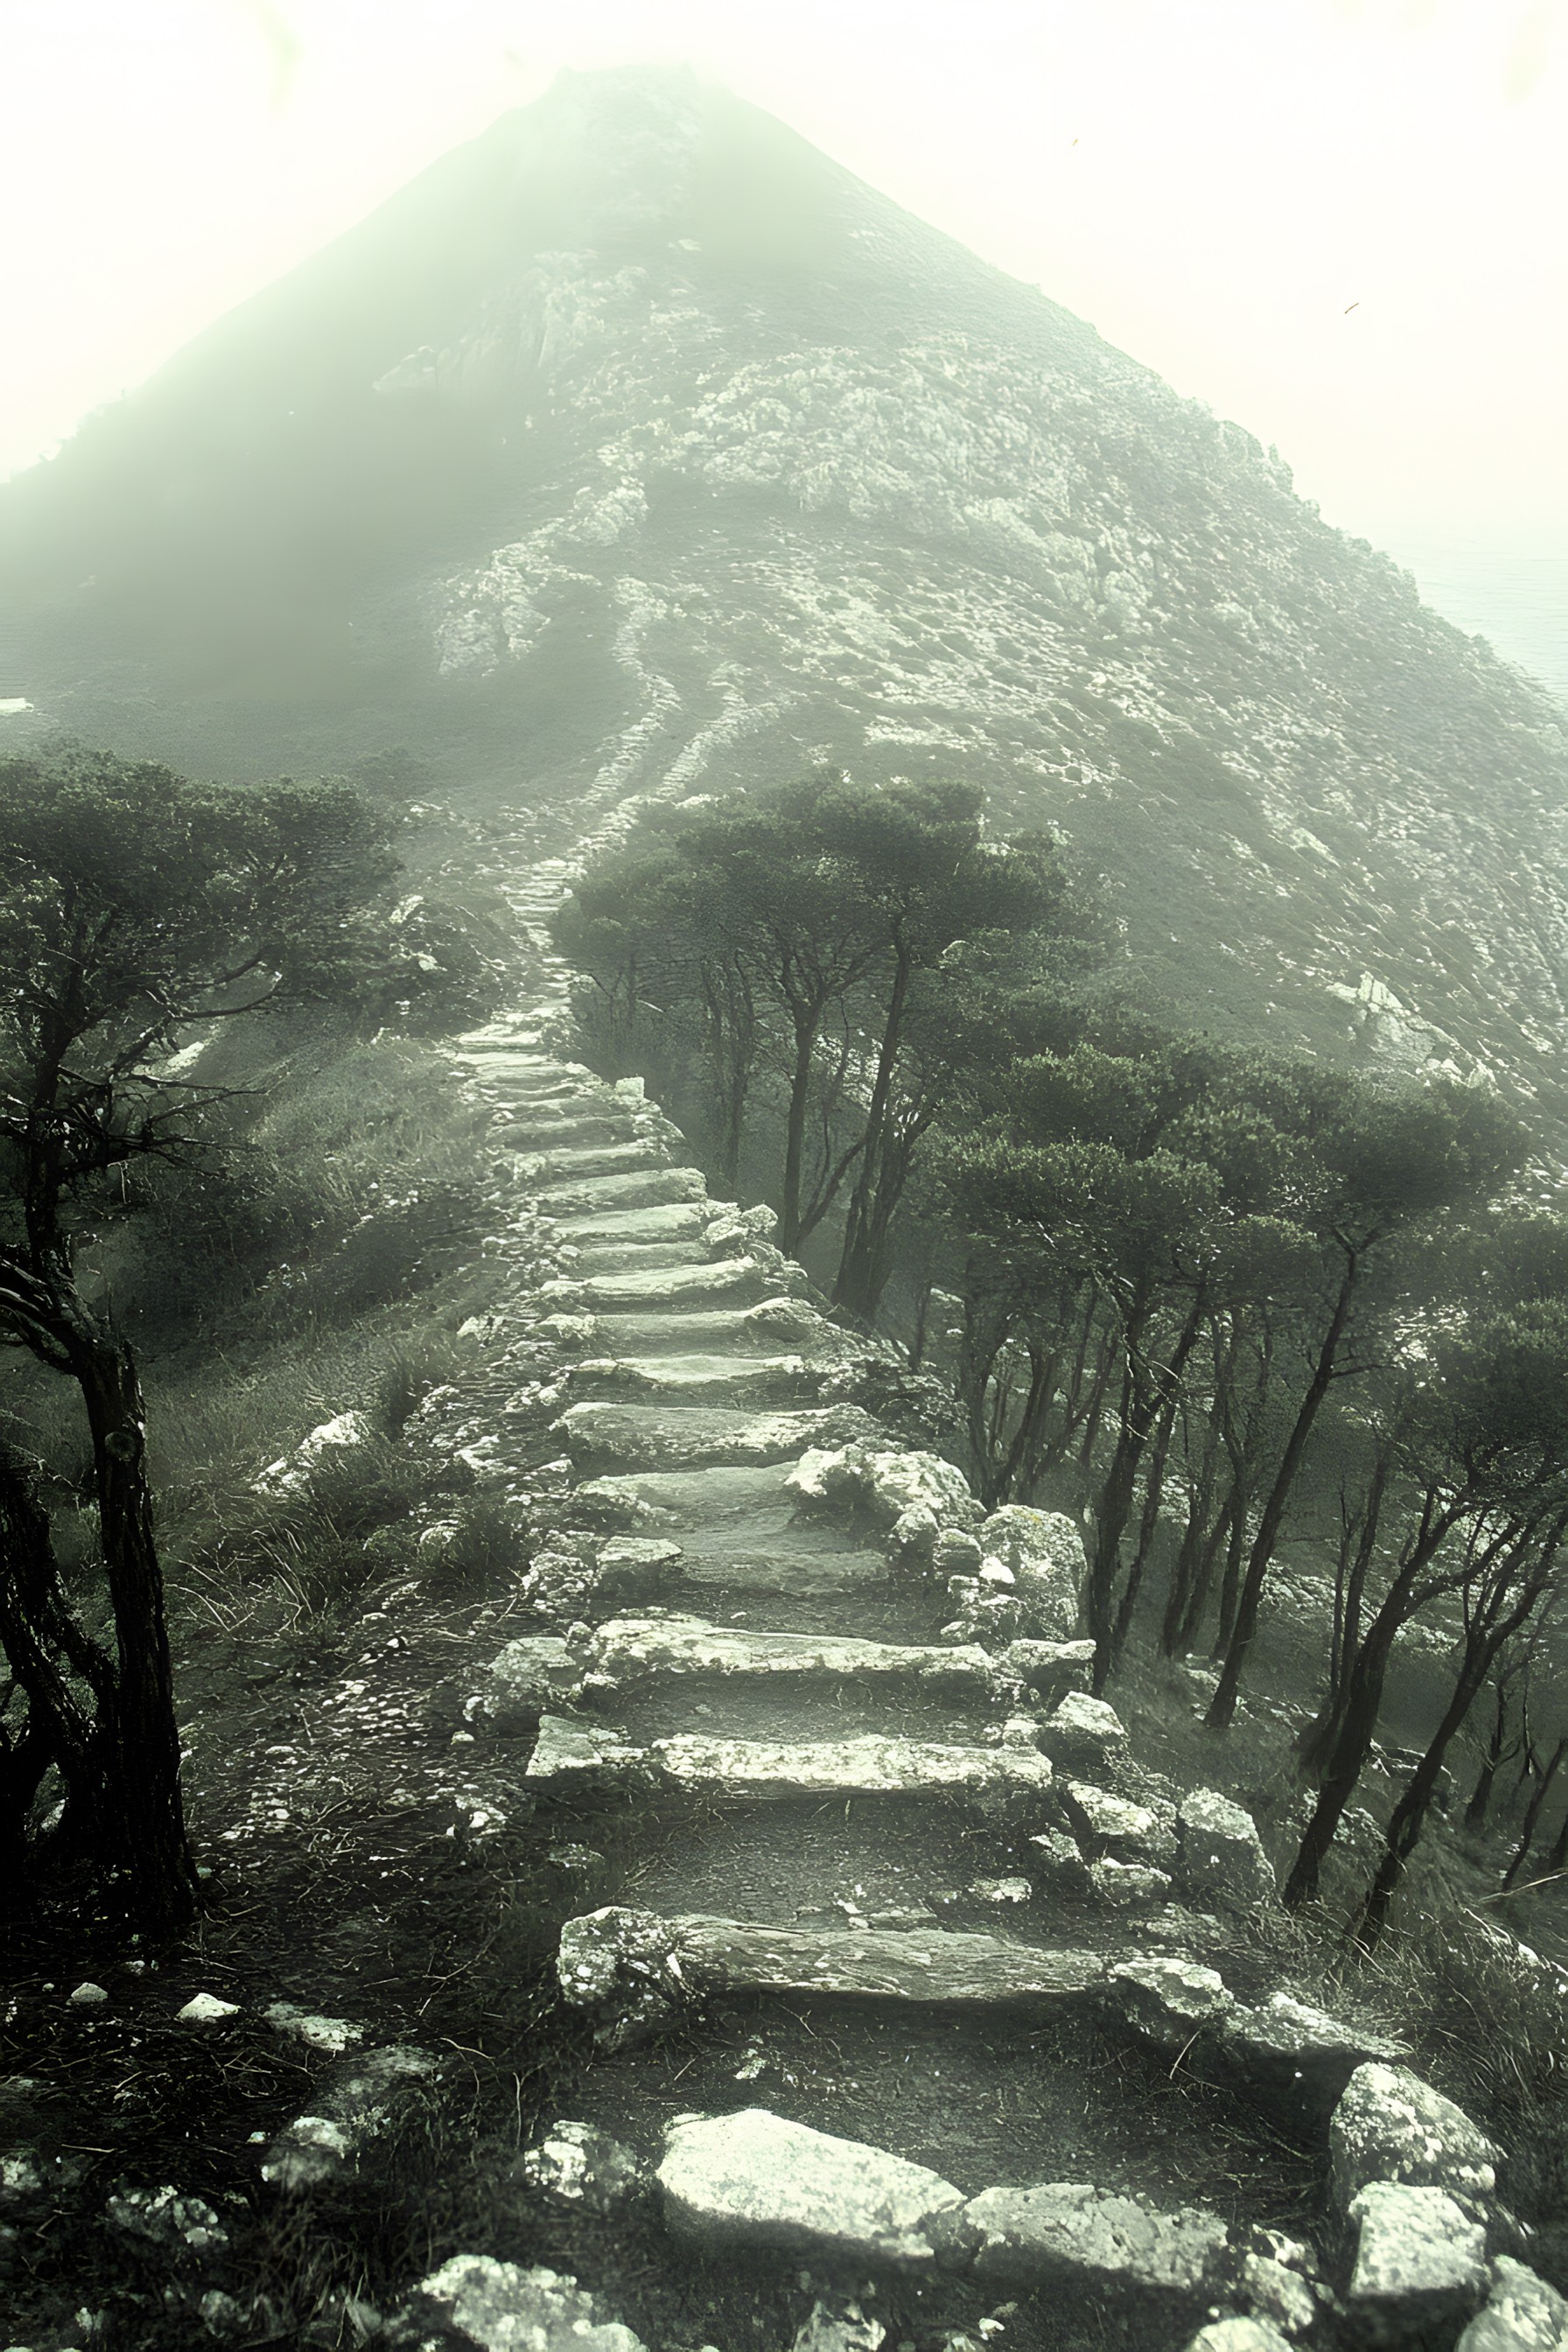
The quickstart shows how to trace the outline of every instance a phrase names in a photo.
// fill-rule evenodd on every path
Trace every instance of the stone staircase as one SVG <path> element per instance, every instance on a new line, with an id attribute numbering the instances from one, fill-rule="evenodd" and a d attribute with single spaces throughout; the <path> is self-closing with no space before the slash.
<path id="1" fill-rule="evenodd" d="M 455 1066 L 490 1113 L 490 1139 L 523 1220 L 546 1222 L 559 1272 L 508 1309 L 505 1338 L 531 1359 L 566 1475 L 543 1512 L 532 1570 L 540 1627 L 468 1670 L 464 1723 L 516 1740 L 520 1784 L 604 1896 L 561 1928 L 558 1981 L 595 2051 L 563 2116 L 524 2159 L 534 2189 L 616 2234 L 651 2228 L 673 2265 L 700 2259 L 731 2278 L 785 2265 L 817 2294 L 796 2352 L 878 2352 L 874 2297 L 936 2280 L 942 2324 L 899 2341 L 898 2352 L 977 2352 L 987 2343 L 1230 2352 L 1392 2343 L 1487 2352 L 1568 2341 L 1568 2312 L 1517 2258 L 1526 2248 L 1495 2197 L 1496 2155 L 1468 2118 L 1407 2070 L 1408 2051 L 1356 2020 L 1325 2015 L 1271 1979 L 1272 1874 L 1249 1817 L 1214 1791 L 1175 1790 L 1139 1765 L 1136 1736 L 1086 1690 L 1087 1647 L 1076 1632 L 1077 1529 L 1038 1512 L 984 1514 L 952 1465 L 894 1443 L 861 1401 L 876 1351 L 832 1326 L 767 1237 L 768 1215 L 716 1202 L 637 1082 L 605 1083 L 557 1050 L 566 977 L 542 929 L 570 875 L 562 862 L 539 867 L 515 895 L 548 978 L 540 1005 L 460 1040 Z M 641 2348 L 577 2281 L 475 2250 L 423 2281 L 402 2323 L 407 2344 Z"/>

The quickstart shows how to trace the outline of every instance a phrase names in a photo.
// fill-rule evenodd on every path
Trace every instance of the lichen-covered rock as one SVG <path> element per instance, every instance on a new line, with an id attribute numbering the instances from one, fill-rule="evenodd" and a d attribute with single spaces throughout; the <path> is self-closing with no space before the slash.
<path id="1" fill-rule="evenodd" d="M 669 2132 L 657 2176 L 668 2227 L 707 2248 L 756 2247 L 784 2249 L 855 2262 L 923 2268 L 934 2263 L 933 2223 L 963 2204 L 962 2193 L 934 2172 L 868 2145 L 819 2132 L 761 2108 L 676 2123 Z"/>
<path id="2" fill-rule="evenodd" d="M 516 2170 L 529 2186 L 564 2202 L 604 2215 L 618 2210 L 647 2188 L 650 2178 L 648 2168 L 633 2150 L 600 2129 L 581 2121 L 562 2120 L 522 2155 Z"/>
<path id="3" fill-rule="evenodd" d="M 678 2013 L 688 1994 L 675 1937 L 668 1923 L 658 1915 L 625 1906 L 607 1906 L 566 1921 L 561 1931 L 555 1965 L 565 2001 L 593 2016 L 595 2042 L 607 2050 L 620 2049 L 665 2027 Z"/>
<path id="4" fill-rule="evenodd" d="M 1184 1958 L 1148 1955 L 1115 1964 L 1109 1972 L 1106 1993 L 1112 2006 L 1134 2030 L 1163 2049 L 1185 2049 L 1198 2034 L 1220 2022 L 1235 2006 L 1235 1999 L 1215 1969 Z"/>
<path id="5" fill-rule="evenodd" d="M 393 2342 L 412 2347 L 422 2342 L 422 2331 L 433 2322 L 487 2352 L 645 2352 L 639 2339 L 626 2326 L 607 2317 L 598 2298 L 582 2290 L 574 2278 L 543 2268 L 527 2269 L 482 2254 L 459 2254 L 419 2283 L 411 2308 L 393 2332 Z"/>
<path id="6" fill-rule="evenodd" d="M 121 2234 L 146 2242 L 174 2256 L 200 2260 L 221 2253 L 229 2244 L 229 2233 L 216 2210 L 202 2198 L 185 2194 L 170 2185 L 156 2189 L 129 2189 L 109 2198 L 105 2210 L 106 2220 Z"/>
<path id="7" fill-rule="evenodd" d="M 1332 2114 L 1329 2133 L 1335 2191 L 1346 2207 L 1363 2187 L 1372 2181 L 1404 2183 L 1442 2189 L 1470 2210 L 1482 2210 L 1494 2192 L 1499 2151 L 1463 2110 L 1406 2068 L 1371 2061 L 1356 2067 Z"/>
<path id="8" fill-rule="evenodd" d="M 866 2314 L 858 2302 L 847 2301 L 830 2305 L 819 2300 L 795 2336 L 790 2352 L 879 2352 L 888 2332 L 880 2321 Z"/>
<path id="9" fill-rule="evenodd" d="M 1500 2257 L 1493 2263 L 1488 2302 L 1461 2335 L 1455 2352 L 1568 2352 L 1568 2301 L 1527 2266 L 1509 2257 Z"/>
<path id="10" fill-rule="evenodd" d="M 1063 1831 L 1050 1827 L 1030 1837 L 1027 1843 L 1035 1859 L 1034 1865 L 1046 1881 L 1067 1891 L 1079 1894 L 1090 1892 L 1089 1868 L 1075 1840 Z"/>
<path id="11" fill-rule="evenodd" d="M 1488 2287 L 1484 2230 L 1438 2188 L 1380 2179 L 1368 2182 L 1351 2201 L 1348 2216 L 1358 2230 L 1356 2259 L 1346 2298 L 1352 2314 L 1373 2320 L 1382 2336 L 1422 2345 L 1446 2338 L 1479 2304 Z"/>
<path id="12" fill-rule="evenodd" d="M 393 2044 L 359 2054 L 331 2076 L 312 2110 L 298 2116 L 276 2136 L 262 2157 L 261 2179 L 288 2192 L 316 2191 L 363 2174 L 373 2153 L 386 2141 L 439 2071 L 431 2054 L 412 2047 Z"/>
<path id="13" fill-rule="evenodd" d="M 969 2249 L 980 2276 L 1020 2287 L 1045 2287 L 1066 2282 L 1092 2286 L 1103 2292 L 1131 2291 L 1194 2297 L 1205 2294 L 1228 2248 L 1227 2231 L 1217 2216 L 1185 2207 L 1168 2211 L 1081 2183 L 1054 2182 L 1035 2187 L 990 2189 L 967 2202 L 953 2226 L 956 2242 Z"/>
<path id="14" fill-rule="evenodd" d="M 1029 1611 L 1035 1633 L 1050 1637 L 1070 1639 L 1077 1627 L 1085 1559 L 1081 1532 L 1064 1514 L 1044 1512 L 1020 1506 L 1006 1506 L 985 1517 L 977 1531 L 983 1560 L 995 1560 L 1010 1573 L 1018 1594 Z"/>
<path id="15" fill-rule="evenodd" d="M 1201 1789 L 1185 1795 L 1179 1807 L 1180 1876 L 1185 1892 L 1198 1900 L 1254 1909 L 1274 1897 L 1277 1882 L 1251 1814 L 1216 1790 Z"/>
<path id="16" fill-rule="evenodd" d="M 1075 1773 L 1113 1775 L 1128 1755 L 1128 1735 L 1124 1725 L 1110 1703 L 1073 1690 L 1058 1701 L 1041 1727 L 1041 1746 L 1062 1769 Z"/>

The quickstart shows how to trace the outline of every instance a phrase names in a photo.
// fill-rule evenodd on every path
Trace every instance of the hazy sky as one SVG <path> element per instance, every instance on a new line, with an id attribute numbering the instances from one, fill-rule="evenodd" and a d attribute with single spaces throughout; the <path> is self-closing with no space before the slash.
<path id="1" fill-rule="evenodd" d="M 1452 533 L 1517 550 L 1568 547 L 1568 0 L 0 0 L 6 360 L 0 380 L 0 471 L 23 466 L 216 316 L 352 223 L 440 152 L 543 89 L 560 67 L 682 58 L 776 113 L 886 193 L 1092 320 L 1112 341 L 1281 449 L 1331 519 L 1393 547 Z"/>

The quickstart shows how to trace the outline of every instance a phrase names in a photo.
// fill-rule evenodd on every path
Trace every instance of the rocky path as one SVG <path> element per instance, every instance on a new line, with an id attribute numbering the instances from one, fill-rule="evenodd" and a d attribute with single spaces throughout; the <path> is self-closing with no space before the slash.
<path id="1" fill-rule="evenodd" d="M 467 1720 L 525 1732 L 524 1789 L 580 1856 L 595 1899 L 560 1930 L 558 1980 L 595 2041 L 574 2106 L 527 2159 L 535 2186 L 617 2231 L 651 2222 L 667 2261 L 760 2283 L 787 2273 L 817 2296 L 796 2352 L 874 2352 L 897 2302 L 900 2352 L 991 2341 L 1274 2352 L 1292 2340 L 1502 2347 L 1537 2336 L 1497 2332 L 1514 2306 L 1568 2321 L 1519 2263 L 1482 2135 L 1405 2066 L 1405 2049 L 1281 1991 L 1270 1965 L 1272 1874 L 1248 1816 L 1213 1790 L 1178 1790 L 1140 1767 L 1129 1727 L 1085 1690 L 1089 1646 L 1075 1638 L 1081 1543 L 1070 1521 L 1018 1508 L 984 1516 L 950 1463 L 892 1443 L 866 1405 L 873 1353 L 824 1319 L 758 1213 L 715 1202 L 636 1083 L 609 1086 L 551 1050 L 551 999 L 532 1016 L 465 1039 L 460 1055 L 531 1214 L 552 1222 L 563 1272 L 529 1302 L 523 1323 L 570 1476 L 530 1574 L 548 1629 L 513 1641 L 473 1675 Z M 555 2327 L 563 2283 L 473 2253 L 425 2281 L 416 2313 L 486 2347 Z M 519 917 L 542 923 L 563 886 L 559 866 L 532 878 Z M 616 2332 L 584 2303 L 578 2331 Z"/>

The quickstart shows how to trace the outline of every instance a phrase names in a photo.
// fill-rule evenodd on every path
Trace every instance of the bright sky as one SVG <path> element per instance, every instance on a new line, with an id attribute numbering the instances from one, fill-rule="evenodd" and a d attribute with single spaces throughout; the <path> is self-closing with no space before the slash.
<path id="1" fill-rule="evenodd" d="M 1568 547 L 1568 0 L 565 0 L 550 9 L 528 0 L 0 0 L 0 67 L 6 96 L 0 188 L 7 359 L 0 383 L 0 472 L 25 465 L 224 310 L 346 227 L 446 149 L 543 90 L 560 67 L 683 58 L 776 114 L 905 205 L 1092 320 L 1110 340 L 1280 448 L 1330 519 L 1390 546 L 1457 535 L 1521 551 Z"/>

